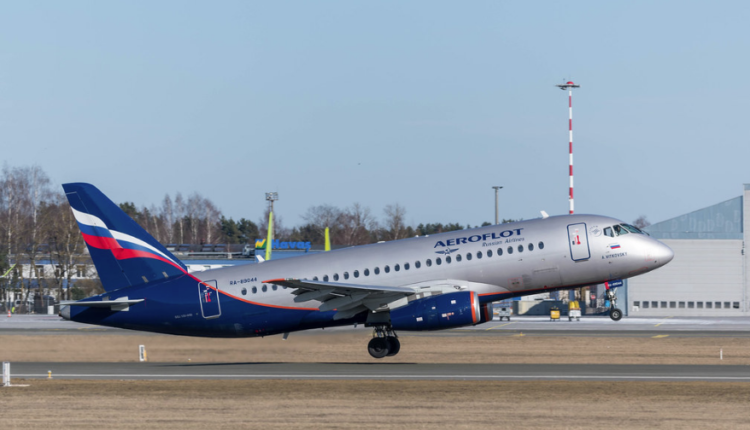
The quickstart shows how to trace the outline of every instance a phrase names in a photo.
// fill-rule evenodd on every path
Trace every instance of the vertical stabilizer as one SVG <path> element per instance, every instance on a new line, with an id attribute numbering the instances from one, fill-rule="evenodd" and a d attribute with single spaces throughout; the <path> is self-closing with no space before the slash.
<path id="1" fill-rule="evenodd" d="M 181 262 L 115 204 L 93 185 L 82 183 L 63 184 L 64 190 L 105 290 L 110 291 L 160 280 L 187 273 L 187 267 Z"/>

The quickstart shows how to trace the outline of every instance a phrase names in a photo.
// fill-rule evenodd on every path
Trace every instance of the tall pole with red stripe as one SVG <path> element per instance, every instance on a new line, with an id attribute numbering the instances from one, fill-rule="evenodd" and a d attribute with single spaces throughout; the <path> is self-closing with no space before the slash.
<path id="1" fill-rule="evenodd" d="M 573 88 L 578 88 L 581 86 L 570 81 L 565 84 L 555 85 L 563 90 L 569 90 L 569 213 L 574 214 L 574 194 L 573 189 L 574 185 L 573 174 L 573 139 L 572 116 L 572 92 Z"/>

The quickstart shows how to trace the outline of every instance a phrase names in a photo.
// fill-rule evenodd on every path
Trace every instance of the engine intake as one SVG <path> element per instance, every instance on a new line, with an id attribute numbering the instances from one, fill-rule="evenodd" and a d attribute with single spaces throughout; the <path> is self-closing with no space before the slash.
<path id="1" fill-rule="evenodd" d="M 422 331 L 447 329 L 477 324 L 481 321 L 482 317 L 478 294 L 472 291 L 457 292 L 427 297 L 413 301 L 406 306 L 397 309 L 391 310 L 390 314 L 392 327 L 396 330 Z"/>

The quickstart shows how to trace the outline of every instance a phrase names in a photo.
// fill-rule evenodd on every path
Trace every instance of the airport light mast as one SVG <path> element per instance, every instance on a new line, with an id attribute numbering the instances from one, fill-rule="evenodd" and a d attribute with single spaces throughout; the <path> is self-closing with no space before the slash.
<path id="1" fill-rule="evenodd" d="M 503 186 L 492 186 L 492 187 L 495 191 L 495 225 L 499 224 L 498 203 L 498 190 L 503 188 Z"/>
<path id="2" fill-rule="evenodd" d="M 267 238 L 266 247 L 266 251 L 265 260 L 271 260 L 272 245 L 274 237 L 274 225 L 273 221 L 274 211 L 274 202 L 279 199 L 277 192 L 266 192 L 265 195 L 266 201 L 270 201 L 270 207 Z"/>
<path id="3" fill-rule="evenodd" d="M 566 82 L 568 83 L 555 85 L 562 90 L 569 90 L 569 213 L 573 214 L 574 212 L 573 176 L 573 140 L 572 117 L 572 90 L 581 86 L 571 81 Z"/>

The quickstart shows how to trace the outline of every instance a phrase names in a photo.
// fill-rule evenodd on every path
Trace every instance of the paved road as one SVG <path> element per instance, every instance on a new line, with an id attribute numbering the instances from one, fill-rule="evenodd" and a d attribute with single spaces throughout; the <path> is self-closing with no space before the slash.
<path id="1" fill-rule="evenodd" d="M 536 364 L 475 364 L 469 365 L 451 364 L 381 363 L 11 363 L 12 378 L 46 378 L 51 370 L 53 378 L 117 380 L 131 379 L 146 380 L 219 379 L 328 379 L 431 380 L 561 380 L 584 381 L 726 381 L 750 382 L 750 366 L 710 365 L 682 365 Z"/>

